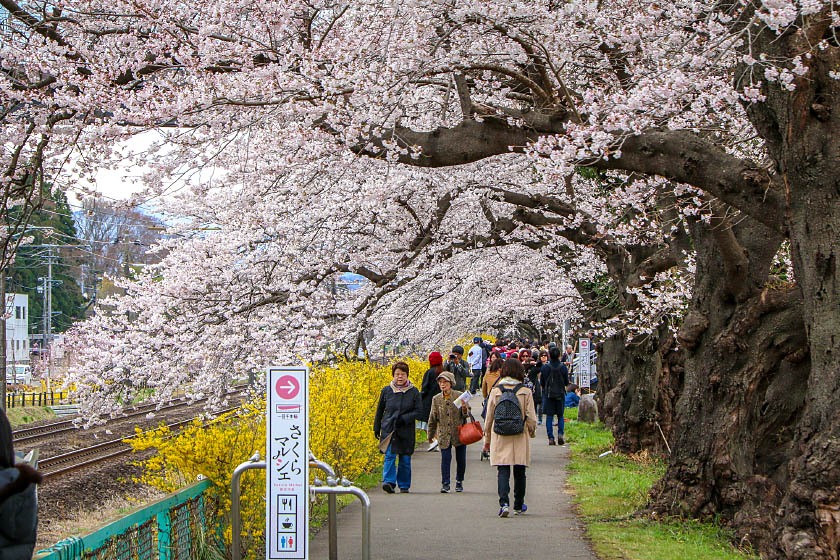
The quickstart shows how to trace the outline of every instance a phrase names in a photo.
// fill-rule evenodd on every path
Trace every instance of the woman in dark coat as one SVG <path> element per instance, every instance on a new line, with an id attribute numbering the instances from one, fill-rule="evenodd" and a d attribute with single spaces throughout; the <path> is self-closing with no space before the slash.
<path id="1" fill-rule="evenodd" d="M 431 367 L 425 373 L 421 384 L 422 413 L 419 419 L 422 423 L 419 429 L 427 429 L 427 424 L 431 410 L 431 403 L 434 396 L 440 393 L 440 389 L 437 382 L 437 377 L 443 370 L 443 360 L 442 356 L 439 352 L 435 351 L 430 353 L 428 359 Z"/>
<path id="2" fill-rule="evenodd" d="M 399 486 L 401 492 L 408 493 L 411 483 L 411 458 L 415 445 L 415 422 L 422 414 L 422 403 L 419 390 L 408 381 L 409 367 L 405 362 L 396 362 L 392 367 L 392 382 L 382 389 L 374 421 L 374 434 L 380 441 L 380 450 L 385 454 L 382 489 L 388 493 L 394 493 L 395 487 Z"/>
<path id="3" fill-rule="evenodd" d="M 36 540 L 37 518 L 37 506 L 35 486 L 43 478 L 36 470 L 25 464 L 15 465 L 15 456 L 12 445 L 12 434 L 10 425 L 4 411 L 0 408 L 0 560 L 31 560 Z"/>

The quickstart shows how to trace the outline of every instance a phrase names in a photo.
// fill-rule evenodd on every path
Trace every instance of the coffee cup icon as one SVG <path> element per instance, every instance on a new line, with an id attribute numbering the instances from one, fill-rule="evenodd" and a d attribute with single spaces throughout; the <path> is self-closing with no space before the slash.
<path id="1" fill-rule="evenodd" d="M 288 529 L 292 528 L 292 524 L 288 517 L 282 523 L 283 528 Z"/>

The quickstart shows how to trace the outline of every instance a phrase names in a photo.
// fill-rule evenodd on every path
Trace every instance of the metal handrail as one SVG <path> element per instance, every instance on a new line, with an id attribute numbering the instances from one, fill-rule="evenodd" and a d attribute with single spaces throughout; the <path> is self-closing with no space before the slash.
<path id="1" fill-rule="evenodd" d="M 370 534 L 371 530 L 370 513 L 371 502 L 366 493 L 361 489 L 354 486 L 346 479 L 338 480 L 335 472 L 330 465 L 317 459 L 310 451 L 309 456 L 309 466 L 324 471 L 327 475 L 327 486 L 322 486 L 323 482 L 316 478 L 314 485 L 310 486 L 310 493 L 315 494 L 325 494 L 328 498 L 329 532 L 329 554 L 330 560 L 337 560 L 338 555 L 337 538 L 337 509 L 336 496 L 342 494 L 348 494 L 356 496 L 362 504 L 362 560 L 370 560 Z M 253 469 L 266 469 L 266 461 L 260 461 L 260 453 L 255 453 L 250 459 L 235 468 L 231 482 L 231 517 L 232 537 L 231 554 L 232 560 L 241 560 L 241 518 L 240 501 L 241 495 L 240 480 L 245 471 Z"/>
<path id="2" fill-rule="evenodd" d="M 369 496 L 360 488 L 353 486 L 330 486 L 326 487 L 315 487 L 310 490 L 316 494 L 327 494 L 328 498 L 332 498 L 334 503 L 335 495 L 346 494 L 355 495 L 362 504 L 362 560 L 370 560 L 370 543 L 371 521 L 370 510 L 371 502 Z M 332 556 L 332 540 L 330 543 L 331 548 L 330 552 L 331 556 L 330 560 L 334 560 Z M 337 557 L 337 539 L 336 541 L 336 559 Z M 334 525 L 330 525 L 331 530 Z"/>
<path id="3" fill-rule="evenodd" d="M 249 460 L 237 466 L 233 473 L 231 483 L 231 500 L 232 498 L 231 511 L 232 543 L 231 549 L 232 560 L 241 560 L 241 524 L 240 501 L 240 480 L 243 473 L 247 470 L 253 469 L 266 468 L 266 461 L 260 461 L 260 453 L 255 453 Z"/>

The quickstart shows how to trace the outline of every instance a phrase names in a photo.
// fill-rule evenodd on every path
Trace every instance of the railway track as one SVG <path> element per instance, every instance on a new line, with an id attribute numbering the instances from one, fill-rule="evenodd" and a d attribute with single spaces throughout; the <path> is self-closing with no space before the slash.
<path id="1" fill-rule="evenodd" d="M 46 437 L 68 432 L 75 431 L 79 429 L 75 424 L 73 420 L 65 420 L 40 426 L 20 429 L 13 431 L 13 442 L 16 446 L 23 443 Z M 125 415 L 112 419 L 116 421 L 120 421 L 137 416 L 146 415 L 150 412 L 155 412 L 157 413 L 187 406 L 191 406 L 204 401 L 205 399 L 191 402 L 185 400 L 173 401 L 157 410 L 157 404 L 143 405 L 127 410 Z M 235 395 L 241 393 L 245 386 L 234 387 L 234 390 L 229 395 Z"/>
<path id="2" fill-rule="evenodd" d="M 38 469 L 45 478 L 53 478 L 59 475 L 89 467 L 96 464 L 106 462 L 113 458 L 130 453 L 132 450 L 129 444 L 125 443 L 126 439 L 131 439 L 136 436 L 127 437 L 96 444 L 86 448 L 73 451 L 41 460 L 38 464 Z M 166 425 L 171 431 L 193 422 L 195 418 L 185 420 Z M 222 414 L 236 410 L 239 407 L 231 407 L 217 412 Z"/>

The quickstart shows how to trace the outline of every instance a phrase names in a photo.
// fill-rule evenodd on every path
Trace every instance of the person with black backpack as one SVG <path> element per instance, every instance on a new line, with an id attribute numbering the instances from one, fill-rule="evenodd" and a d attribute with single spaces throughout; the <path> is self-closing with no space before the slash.
<path id="1" fill-rule="evenodd" d="M 543 365 L 540 374 L 540 380 L 542 391 L 542 412 L 544 413 L 549 445 L 565 444 L 564 435 L 564 411 L 566 387 L 569 383 L 568 370 L 565 364 L 560 361 L 561 351 L 556 345 L 549 349 L 549 361 Z M 555 415 L 558 416 L 557 440 L 554 439 L 553 421 Z"/>
<path id="2" fill-rule="evenodd" d="M 524 369 L 519 359 L 510 357 L 503 363 L 501 378 L 489 394 L 485 427 L 485 441 L 484 450 L 489 452 L 491 465 L 498 467 L 497 480 L 499 503 L 499 517 L 508 517 L 510 513 L 510 479 L 512 471 L 514 480 L 514 514 L 519 515 L 527 512 L 527 506 L 524 501 L 526 489 L 526 469 L 530 462 L 530 439 L 535 437 L 537 421 L 532 391 L 524 385 Z"/>

